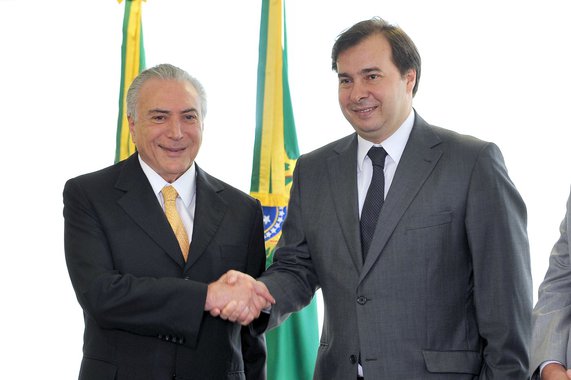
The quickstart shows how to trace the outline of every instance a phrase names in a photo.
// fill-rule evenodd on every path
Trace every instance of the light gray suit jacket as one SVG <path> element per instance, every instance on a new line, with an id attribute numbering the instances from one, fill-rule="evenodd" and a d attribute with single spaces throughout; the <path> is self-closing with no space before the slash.
<path id="1" fill-rule="evenodd" d="M 567 211 L 560 227 L 560 236 L 551 253 L 548 270 L 542 283 L 539 288 L 539 296 L 538 301 L 533 311 L 533 331 L 531 361 L 531 372 L 536 371 L 541 363 L 548 360 L 558 361 L 566 366 L 571 366 L 571 337 L 570 333 L 571 325 L 571 252 L 568 239 L 570 235 L 571 219 L 571 194 L 567 204 Z"/>
<path id="2" fill-rule="evenodd" d="M 356 168 L 357 139 L 355 133 L 299 158 L 296 168 L 287 217 L 273 264 L 261 278 L 278 302 L 272 308 L 267 327 L 272 328 L 308 303 L 317 289 L 321 287 L 324 300 L 324 321 L 314 379 L 356 379 L 359 354 L 366 379 L 482 379 L 521 380 L 527 377 L 529 358 L 528 347 L 531 334 L 532 293 L 525 205 L 508 176 L 501 153 L 495 145 L 429 125 L 416 114 L 414 126 L 384 204 L 366 261 L 362 263 L 357 195 Z"/>

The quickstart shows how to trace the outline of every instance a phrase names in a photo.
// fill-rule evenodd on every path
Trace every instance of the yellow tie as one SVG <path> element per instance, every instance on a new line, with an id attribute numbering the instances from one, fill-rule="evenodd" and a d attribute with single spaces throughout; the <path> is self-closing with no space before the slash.
<path id="1" fill-rule="evenodd" d="M 173 186 L 169 185 L 164 187 L 161 191 L 163 195 L 165 206 L 165 213 L 179 243 L 185 263 L 187 261 L 189 246 L 190 245 L 188 236 L 176 207 L 176 199 L 178 195 L 177 191 Z"/>

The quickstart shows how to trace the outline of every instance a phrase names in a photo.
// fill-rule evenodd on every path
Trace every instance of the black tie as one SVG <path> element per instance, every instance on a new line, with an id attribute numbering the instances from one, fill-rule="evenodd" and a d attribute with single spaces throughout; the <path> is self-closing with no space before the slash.
<path id="1" fill-rule="evenodd" d="M 362 209 L 360 223 L 363 261 L 364 263 L 374 233 L 380 212 L 384 202 L 384 189 L 385 185 L 384 174 L 384 164 L 387 153 L 382 147 L 377 147 L 373 146 L 367 154 L 371 160 L 373 165 L 373 173 L 371 183 L 368 189 Z"/>

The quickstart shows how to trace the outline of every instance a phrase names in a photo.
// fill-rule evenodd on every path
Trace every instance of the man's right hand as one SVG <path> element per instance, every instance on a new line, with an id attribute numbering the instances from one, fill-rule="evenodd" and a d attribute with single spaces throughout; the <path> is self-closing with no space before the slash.
<path id="1" fill-rule="evenodd" d="M 566 370 L 562 365 L 555 363 L 550 363 L 544 367 L 541 373 L 541 380 L 571 380 L 571 370 Z"/>
<path id="2" fill-rule="evenodd" d="M 205 306 L 205 311 L 209 311 L 212 316 L 219 316 L 224 319 L 246 325 L 259 316 L 262 309 L 269 308 L 275 301 L 266 286 L 261 282 L 246 274 L 234 270 L 230 270 L 216 281 L 208 285 L 207 296 Z"/>

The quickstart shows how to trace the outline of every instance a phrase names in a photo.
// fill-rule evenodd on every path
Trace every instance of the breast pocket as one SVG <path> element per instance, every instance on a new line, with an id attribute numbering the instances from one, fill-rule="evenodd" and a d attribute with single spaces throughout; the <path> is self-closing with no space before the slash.
<path id="1" fill-rule="evenodd" d="M 451 223 L 453 217 L 452 212 L 445 212 L 441 213 L 428 215 L 418 215 L 410 218 L 407 226 L 407 230 L 414 230 L 427 228 L 439 226 Z"/>
<path id="2" fill-rule="evenodd" d="M 452 224 L 453 216 L 452 212 L 443 212 L 438 214 L 420 215 L 411 217 L 406 225 L 406 241 L 407 251 L 415 258 L 427 260 L 424 264 L 426 270 L 430 270 L 429 266 L 434 265 L 440 265 L 440 260 L 447 260 L 451 254 L 452 238 Z"/>

